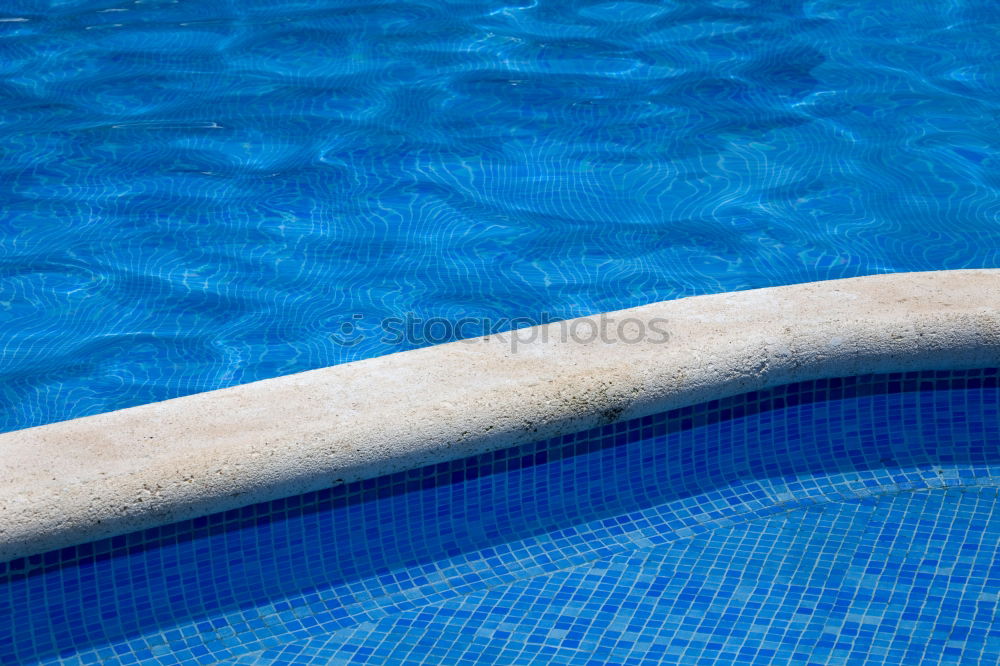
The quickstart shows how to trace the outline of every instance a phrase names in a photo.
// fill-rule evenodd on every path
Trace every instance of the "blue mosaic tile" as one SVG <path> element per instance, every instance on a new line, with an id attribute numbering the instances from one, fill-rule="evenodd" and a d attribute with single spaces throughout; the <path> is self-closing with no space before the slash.
<path id="1" fill-rule="evenodd" d="M 248 656 L 256 661 L 279 664 L 380 663 L 430 664 L 467 662 L 593 664 L 688 663 L 733 664 L 926 663 L 947 660 L 949 648 L 969 663 L 997 663 L 1000 658 L 1000 639 L 993 637 L 997 580 L 989 576 L 1000 551 L 995 535 L 1000 528 L 1000 515 L 995 515 L 997 487 L 927 493 L 905 493 L 826 504 L 713 531 L 699 537 L 624 553 L 406 612 Z M 942 570 L 941 539 L 962 544 L 967 560 Z M 942 609 L 960 615 L 942 625 Z M 941 527 L 920 529 L 931 516 Z M 921 571 L 927 572 L 928 586 L 917 583 Z M 845 544 L 843 534 L 857 537 Z"/>
<path id="2" fill-rule="evenodd" d="M 0 625 L 0 659 L 3 663 L 128 664 L 220 663 L 692 663 L 999 663 L 1000 635 L 991 622 L 1000 593 L 999 524 L 993 516 L 1000 476 L 1000 372 L 988 370 L 906 373 L 820 380 L 760 391 L 469 458 L 288 498 L 0 564 L 0 615 L 14 620 Z"/>

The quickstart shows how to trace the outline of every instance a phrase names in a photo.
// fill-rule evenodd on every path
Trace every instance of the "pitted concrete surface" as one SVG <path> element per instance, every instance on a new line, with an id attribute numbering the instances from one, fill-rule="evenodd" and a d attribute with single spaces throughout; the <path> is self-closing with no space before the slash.
<path id="1" fill-rule="evenodd" d="M 689 298 L 606 314 L 603 340 L 583 319 L 501 335 L 425 348 L 0 435 L 0 561 L 153 526 L 488 451 L 753 390 L 809 379 L 895 371 L 1000 366 L 1000 270 L 970 270 L 872 276 Z M 573 329 L 576 338 L 565 339 L 561 332 Z"/>

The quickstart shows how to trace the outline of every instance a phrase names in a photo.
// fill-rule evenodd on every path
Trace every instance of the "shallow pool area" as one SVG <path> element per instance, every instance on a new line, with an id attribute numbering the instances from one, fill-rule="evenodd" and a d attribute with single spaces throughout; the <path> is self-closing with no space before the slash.
<path id="1" fill-rule="evenodd" d="M 7 663 L 569 663 L 574 664 L 693 663 L 995 663 L 1000 657 L 997 629 L 1000 547 L 1000 370 L 906 372 L 816 380 L 745 394 L 502 450 L 252 506 L 23 559 L 1 566 L 0 610 L 15 621 L 0 629 L 0 657 Z"/>

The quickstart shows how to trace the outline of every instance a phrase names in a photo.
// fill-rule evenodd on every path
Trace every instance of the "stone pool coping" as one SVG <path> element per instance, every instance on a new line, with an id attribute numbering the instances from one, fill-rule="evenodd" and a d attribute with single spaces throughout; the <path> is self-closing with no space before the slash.
<path id="1" fill-rule="evenodd" d="M 803 380 L 887 372 L 1000 366 L 1000 270 L 962 270 L 872 276 L 679 299 L 606 314 L 608 336 L 587 341 L 593 328 L 582 319 L 519 331 L 515 353 L 511 334 L 428 347 L 0 435 L 0 561 L 434 463 L 472 455 L 732 395 Z M 561 335 L 575 325 L 575 340 Z M 599 326 L 600 316 L 587 318 Z"/>

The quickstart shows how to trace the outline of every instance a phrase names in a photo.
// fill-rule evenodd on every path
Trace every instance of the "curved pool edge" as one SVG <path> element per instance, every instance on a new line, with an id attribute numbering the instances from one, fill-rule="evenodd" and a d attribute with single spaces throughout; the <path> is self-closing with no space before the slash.
<path id="1" fill-rule="evenodd" d="M 876 373 L 985 367 L 1000 364 L 1000 270 L 962 270 L 873 276 L 686 298 L 605 314 L 612 336 L 588 341 L 591 320 L 599 325 L 601 315 L 496 336 L 415 350 L 0 435 L 0 561 L 403 470 L 464 457 L 737 394 L 805 380 Z M 626 338 L 643 338 L 630 344 L 614 337 L 620 323 Z M 577 339 L 562 338 L 576 322 Z M 655 323 L 668 339 L 650 328 Z"/>

